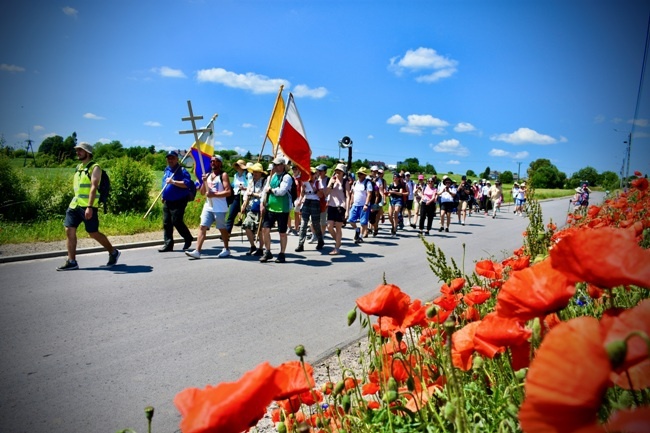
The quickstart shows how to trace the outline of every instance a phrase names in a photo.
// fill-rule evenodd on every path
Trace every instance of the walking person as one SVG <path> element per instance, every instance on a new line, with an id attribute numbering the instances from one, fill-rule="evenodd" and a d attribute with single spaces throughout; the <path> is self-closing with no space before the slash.
<path id="1" fill-rule="evenodd" d="M 411 179 L 411 175 L 408 171 L 405 174 L 405 183 L 408 193 L 405 198 L 403 209 L 408 215 L 408 225 L 415 230 L 416 226 L 412 220 L 412 217 L 414 200 L 415 186 L 415 182 Z"/>
<path id="2" fill-rule="evenodd" d="M 458 194 L 457 194 L 459 202 L 459 218 L 462 218 L 461 223 L 463 226 L 466 224 L 466 220 L 470 204 L 470 201 L 473 194 L 473 191 L 470 184 L 468 182 L 467 178 L 464 174 L 461 179 L 461 182 L 458 188 Z"/>
<path id="3" fill-rule="evenodd" d="M 426 235 L 429 236 L 436 213 L 436 204 L 438 196 L 437 191 L 437 186 L 434 182 L 434 178 L 429 178 L 422 192 L 419 210 L 419 234 L 423 234 L 425 220 L 426 218 Z"/>
<path id="4" fill-rule="evenodd" d="M 320 223 L 320 199 L 324 194 L 323 189 L 318 189 L 318 185 L 319 181 L 318 177 L 317 168 L 311 167 L 311 176 L 309 181 L 302 182 L 300 195 L 301 223 L 298 245 L 295 251 L 300 252 L 304 251 L 304 245 L 307 232 L 307 228 L 311 222 L 312 231 L 317 240 L 316 250 L 321 250 L 324 245 L 323 235 Z"/>
<path id="5" fill-rule="evenodd" d="M 76 260 L 77 234 L 77 228 L 83 222 L 88 235 L 104 247 L 109 252 L 109 258 L 106 266 L 111 267 L 116 264 L 121 254 L 119 250 L 114 248 L 106 236 L 99 231 L 98 206 L 100 199 L 98 192 L 102 173 L 101 167 L 92 160 L 93 150 L 92 146 L 86 142 L 81 142 L 74 147 L 77 157 L 80 162 L 76 169 L 73 179 L 74 196 L 66 212 L 64 223 L 66 238 L 67 258 L 64 264 L 56 269 L 59 271 L 66 271 L 80 269 Z"/>
<path id="6" fill-rule="evenodd" d="M 340 162 L 335 168 L 334 172 L 327 185 L 324 192 L 327 197 L 327 211 L 328 229 L 334 240 L 335 244 L 333 250 L 329 252 L 329 255 L 335 255 L 340 254 L 340 250 L 342 239 L 342 234 L 343 224 L 348 215 L 346 204 L 348 200 L 347 178 L 345 176 L 346 166 Z"/>
<path id="7" fill-rule="evenodd" d="M 228 211 L 227 198 L 231 193 L 231 186 L 228 174 L 222 170 L 223 161 L 221 155 L 214 155 L 211 160 L 211 173 L 207 173 L 203 175 L 202 182 L 199 192 L 206 197 L 201 216 L 201 220 L 196 249 L 190 252 L 186 250 L 185 254 L 191 258 L 200 259 L 202 247 L 207 235 L 207 232 L 213 223 L 219 231 L 224 245 L 223 249 L 216 257 L 223 258 L 230 256 L 229 241 L 229 235 L 226 224 L 226 215 Z"/>
<path id="8" fill-rule="evenodd" d="M 184 221 L 184 216 L 187 205 L 189 201 L 190 191 L 195 188 L 189 172 L 179 164 L 179 156 L 177 152 L 172 150 L 166 154 L 167 166 L 164 171 L 162 181 L 163 223 L 164 244 L 158 251 L 162 253 L 173 251 L 174 243 L 173 231 L 175 227 L 184 241 L 183 251 L 189 249 L 193 240 L 193 236 Z"/>
<path id="9" fill-rule="evenodd" d="M 365 167 L 360 167 L 357 171 L 357 178 L 352 186 L 352 191 L 349 200 L 349 209 L 347 222 L 350 223 L 355 232 L 354 239 L 354 243 L 364 243 L 363 239 L 368 235 L 368 225 L 370 213 L 370 201 L 373 190 L 372 182 L 367 178 L 368 172 Z M 361 227 L 357 227 L 358 222 Z"/>
<path id="10" fill-rule="evenodd" d="M 300 195 L 298 193 L 298 197 L 291 197 L 292 207 L 294 211 L 293 221 L 293 227 L 291 230 L 291 234 L 298 236 L 301 224 L 301 210 L 299 204 L 300 199 Z M 291 168 L 293 180 L 296 185 L 296 191 L 301 191 L 301 186 L 302 182 L 300 169 L 298 166 L 294 166 Z M 315 236 L 314 241 L 315 243 Z"/>
<path id="11" fill-rule="evenodd" d="M 401 175 L 398 173 L 394 173 L 393 178 L 393 182 L 386 187 L 386 189 L 389 199 L 389 221 L 391 224 L 391 235 L 396 236 L 399 223 L 399 216 L 402 208 L 403 202 L 404 185 L 401 179 Z"/>
<path id="12" fill-rule="evenodd" d="M 517 193 L 515 200 L 516 207 L 515 212 L 517 215 L 522 216 L 525 209 L 526 197 L 526 182 L 522 182 Z"/>
<path id="13" fill-rule="evenodd" d="M 235 172 L 231 186 L 233 190 L 233 200 L 229 207 L 227 220 L 226 223 L 226 227 L 229 234 L 232 233 L 232 229 L 235 223 L 236 218 L 239 216 L 242 210 L 241 207 L 243 199 L 243 194 L 247 188 L 248 180 L 246 163 L 243 159 L 239 159 L 232 165 L 236 172 Z"/>
<path id="14" fill-rule="evenodd" d="M 275 261 L 277 263 L 286 263 L 285 253 L 287 242 L 287 232 L 292 199 L 291 190 L 293 179 L 286 171 L 286 160 L 282 157 L 276 157 L 273 161 L 273 171 L 265 188 L 262 203 L 262 211 L 264 215 L 262 223 L 262 238 L 265 249 L 264 255 L 260 258 L 260 262 L 265 263 L 273 258 L 271 251 L 271 230 L 277 222 L 280 241 L 280 251 Z"/>
<path id="15" fill-rule="evenodd" d="M 266 173 L 260 163 L 255 163 L 246 169 L 252 176 L 248 181 L 248 186 L 243 197 L 242 212 L 243 226 L 248 240 L 250 244 L 250 248 L 246 255 L 263 256 L 263 247 L 262 240 L 258 238 L 259 246 L 255 246 L 255 237 L 258 231 L 260 220 L 261 201 L 263 192 L 265 178 L 263 177 Z"/>
<path id="16" fill-rule="evenodd" d="M 489 195 L 492 205 L 492 219 L 496 218 L 496 214 L 500 207 L 503 200 L 503 192 L 500 180 L 496 180 L 495 185 L 490 188 Z"/>
<path id="17" fill-rule="evenodd" d="M 439 229 L 440 232 L 444 231 L 449 232 L 450 221 L 454 206 L 454 197 L 457 193 L 456 189 L 452 187 L 452 179 L 444 175 L 442 185 L 443 183 L 442 189 L 438 191 L 438 195 L 440 198 L 441 207 L 440 216 L 441 225 Z M 445 225 L 445 219 L 446 221 L 446 228 Z"/>

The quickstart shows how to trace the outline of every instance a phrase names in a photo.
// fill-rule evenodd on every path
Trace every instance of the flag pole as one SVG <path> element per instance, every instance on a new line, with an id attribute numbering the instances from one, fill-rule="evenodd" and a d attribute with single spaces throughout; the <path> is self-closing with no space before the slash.
<path id="1" fill-rule="evenodd" d="M 155 205 L 162 195 L 164 191 L 168 184 L 165 184 L 162 188 L 145 214 L 144 213 L 143 219 L 146 219 L 149 214 L 152 210 Z M 179 168 L 180 168 L 187 157 L 191 153 L 191 149 L 198 143 L 198 139 L 195 139 L 195 141 L 180 161 L 176 169 L 172 175 L 173 176 Z M 208 128 L 214 121 L 218 116 L 216 112 L 208 125 Z M 201 166 L 204 173 L 204 170 L 202 158 L 199 158 L 201 162 Z M 200 154 L 200 144 L 197 149 Z"/>
<path id="2" fill-rule="evenodd" d="M 278 101 L 280 98 L 283 91 L 284 85 L 282 84 L 279 89 L 278 94 L 276 98 L 272 112 L 266 131 L 260 152 L 258 155 L 258 159 L 257 162 L 259 163 L 261 159 L 265 145 L 266 142 L 268 138 L 269 131 L 271 127 L 273 116 L 277 107 Z M 274 151 L 274 157 L 277 152 L 277 150 L 275 150 Z M 276 149 L 277 149 L 277 145 L 276 144 Z"/>

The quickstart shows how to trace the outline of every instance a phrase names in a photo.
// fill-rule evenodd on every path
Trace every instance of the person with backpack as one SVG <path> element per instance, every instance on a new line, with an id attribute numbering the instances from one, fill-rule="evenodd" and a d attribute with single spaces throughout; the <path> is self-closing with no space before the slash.
<path id="1" fill-rule="evenodd" d="M 103 171 L 99 165 L 92 160 L 93 150 L 92 146 L 86 142 L 80 142 L 74 148 L 80 163 L 76 169 L 73 179 L 74 196 L 66 212 L 64 223 L 66 238 L 67 257 L 65 263 L 56 270 L 65 271 L 80 269 L 76 260 L 77 234 L 77 228 L 83 222 L 88 235 L 102 245 L 109 252 L 109 258 L 106 267 L 113 267 L 117 262 L 122 253 L 113 246 L 106 236 L 99 231 L 98 208 L 98 203 L 105 202 L 105 198 L 98 194 L 100 187 Z"/>
<path id="2" fill-rule="evenodd" d="M 223 159 L 220 155 L 216 154 L 211 159 L 211 172 L 203 174 L 200 193 L 206 197 L 201 215 L 201 219 L 196 249 L 192 251 L 186 251 L 185 254 L 191 258 L 200 260 L 202 247 L 207 235 L 207 230 L 214 224 L 219 231 L 224 245 L 223 249 L 216 257 L 223 258 L 230 256 L 229 241 L 229 235 L 226 224 L 226 215 L 228 211 L 228 198 L 232 193 L 232 187 L 228 173 L 222 170 Z"/>
<path id="3" fill-rule="evenodd" d="M 363 239 L 367 237 L 370 212 L 370 201 L 373 190 L 373 186 L 368 177 L 368 170 L 364 167 L 360 167 L 357 171 L 357 179 L 352 185 L 348 208 L 349 209 L 347 222 L 351 224 L 351 226 L 355 232 L 354 239 L 354 243 L 364 243 Z M 357 227 L 358 222 L 361 227 Z"/>
<path id="4" fill-rule="evenodd" d="M 264 255 L 260 258 L 260 262 L 265 263 L 273 258 L 271 251 L 271 230 L 277 222 L 280 238 L 280 252 L 275 261 L 277 263 L 286 263 L 285 253 L 287 242 L 287 233 L 292 197 L 298 196 L 292 185 L 294 185 L 293 177 L 286 171 L 286 160 L 282 157 L 276 157 L 273 161 L 273 172 L 270 176 L 264 191 L 264 198 L 262 202 L 262 211 L 263 215 L 262 228 L 262 238 L 265 249 Z"/>
<path id="5" fill-rule="evenodd" d="M 398 227 L 401 228 L 399 218 L 403 204 L 403 200 L 405 187 L 400 174 L 395 172 L 393 175 L 393 182 L 386 187 L 386 189 L 389 199 L 389 221 L 391 225 L 391 235 L 396 236 Z"/>
<path id="6" fill-rule="evenodd" d="M 572 200 L 574 207 L 574 213 L 578 213 L 583 215 L 586 214 L 586 210 L 589 204 L 589 190 L 585 183 L 583 186 L 575 188 L 575 192 L 574 196 Z"/>
<path id="7" fill-rule="evenodd" d="M 196 189 L 195 185 L 186 169 L 179 164 L 179 156 L 177 152 L 173 150 L 168 152 L 166 156 L 167 162 L 167 166 L 164 171 L 162 181 L 163 225 L 164 244 L 158 251 L 162 253 L 173 251 L 174 243 L 173 231 L 175 227 L 184 241 L 183 251 L 189 249 L 193 240 L 193 236 L 184 221 L 184 214 L 192 192 L 195 196 Z"/>
<path id="8" fill-rule="evenodd" d="M 315 167 L 310 167 L 310 178 L 307 182 L 302 182 L 300 196 L 301 220 L 301 226 L 299 236 L 298 247 L 294 250 L 300 252 L 304 251 L 304 245 L 307 234 L 307 228 L 310 224 L 313 234 L 317 239 L 317 243 L 316 250 L 321 250 L 324 245 L 323 237 L 320 224 L 320 198 L 324 195 L 323 191 L 318 189 L 318 174 Z"/>
<path id="9" fill-rule="evenodd" d="M 327 197 L 328 230 L 334 239 L 335 243 L 334 249 L 328 255 L 335 255 L 340 254 L 340 249 L 342 238 L 342 232 L 343 224 L 347 216 L 347 211 L 346 204 L 348 201 L 347 177 L 345 176 L 346 168 L 345 164 L 340 163 L 336 166 L 332 176 L 329 180 L 324 192 Z"/>

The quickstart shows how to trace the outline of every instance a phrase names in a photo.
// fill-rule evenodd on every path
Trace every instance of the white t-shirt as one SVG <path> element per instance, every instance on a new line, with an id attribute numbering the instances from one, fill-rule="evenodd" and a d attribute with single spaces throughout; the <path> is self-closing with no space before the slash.
<path id="1" fill-rule="evenodd" d="M 373 187 L 371 181 L 366 178 L 365 177 L 364 181 L 359 180 L 355 181 L 352 188 L 353 194 L 353 206 L 365 206 L 369 191 L 372 192 Z"/>
<path id="2" fill-rule="evenodd" d="M 445 191 L 445 187 L 443 184 L 442 189 L 443 190 L 439 189 L 438 191 L 440 195 L 440 199 L 441 203 L 448 202 L 453 202 L 454 200 L 452 193 L 456 194 L 457 190 L 457 189 L 452 186 L 449 186 L 449 191 Z"/>
<path id="3" fill-rule="evenodd" d="M 220 213 L 224 213 L 228 211 L 228 207 L 226 197 L 207 197 L 204 206 L 204 210 L 208 210 L 214 212 Z M 211 173 L 206 180 L 206 186 L 207 190 L 214 192 L 224 191 L 224 187 L 221 178 L 223 172 L 219 175 L 214 175 L 214 173 Z"/>

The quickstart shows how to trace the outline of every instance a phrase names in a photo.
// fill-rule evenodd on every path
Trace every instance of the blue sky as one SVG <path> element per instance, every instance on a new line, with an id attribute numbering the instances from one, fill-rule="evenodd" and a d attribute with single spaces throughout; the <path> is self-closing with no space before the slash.
<path id="1" fill-rule="evenodd" d="M 119 141 L 125 146 L 155 146 L 159 149 L 189 148 L 192 138 L 177 133 L 190 125 L 180 120 L 187 115 L 187 100 L 191 100 L 195 114 L 209 118 L 216 113 L 217 148 L 259 152 L 280 83 L 293 93 L 314 155 L 339 156 L 338 142 L 344 135 L 353 139 L 353 159 L 383 160 L 388 165 L 412 156 L 442 172 L 482 171 L 486 168 L 516 172 L 520 161 L 522 176 L 531 161 L 546 157 L 568 175 L 584 167 L 620 172 L 628 134 L 634 129 L 630 170 L 650 171 L 650 82 L 644 84 L 636 123 L 633 129 L 650 7 L 648 1 L 292 1 L 132 0 L 94 1 L 12 0 L 3 3 L 0 19 L 0 84 L 0 131 L 9 146 L 24 146 L 28 136 L 38 145 L 47 136 L 57 134 L 66 137 L 76 130 L 80 141 Z"/>

